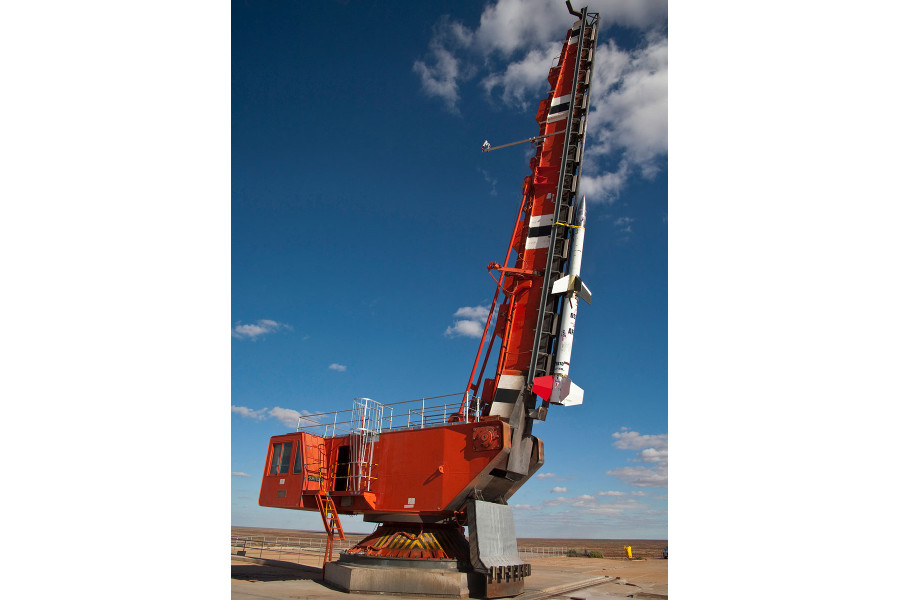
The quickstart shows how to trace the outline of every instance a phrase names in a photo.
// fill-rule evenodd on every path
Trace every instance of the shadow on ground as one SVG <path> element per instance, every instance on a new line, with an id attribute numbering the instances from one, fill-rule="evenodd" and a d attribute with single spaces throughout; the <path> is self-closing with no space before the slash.
<path id="1" fill-rule="evenodd" d="M 287 581 L 310 580 L 320 580 L 322 575 L 321 569 L 310 567 L 307 568 L 300 566 L 290 569 L 286 569 L 264 565 L 248 564 L 246 565 L 231 565 L 231 578 L 246 581 Z"/>

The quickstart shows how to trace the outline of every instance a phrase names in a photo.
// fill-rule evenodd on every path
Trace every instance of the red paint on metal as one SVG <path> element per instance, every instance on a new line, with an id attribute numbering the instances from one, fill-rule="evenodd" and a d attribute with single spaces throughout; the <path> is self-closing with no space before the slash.
<path id="1" fill-rule="evenodd" d="M 323 484 L 327 485 L 339 514 L 394 513 L 441 515 L 451 516 L 458 507 L 450 504 L 480 474 L 485 471 L 496 456 L 510 445 L 509 425 L 496 420 L 477 423 L 459 423 L 421 429 L 382 432 L 374 444 L 372 478 L 368 492 L 335 491 L 335 475 L 339 447 L 351 444 L 348 436 L 321 439 L 330 468 L 321 483 L 308 480 L 307 471 L 269 474 L 272 450 L 278 444 L 317 437 L 306 433 L 292 433 L 271 438 L 266 469 L 260 492 L 259 505 L 302 510 L 320 510 L 315 498 Z M 495 441 L 490 448 L 476 447 L 473 430 L 489 426 L 494 432 Z M 299 448 L 306 453 L 304 461 L 315 460 L 317 451 L 302 443 Z M 293 443 L 292 468 L 296 459 L 297 443 Z M 286 490 L 284 497 L 277 496 L 280 490 Z"/>

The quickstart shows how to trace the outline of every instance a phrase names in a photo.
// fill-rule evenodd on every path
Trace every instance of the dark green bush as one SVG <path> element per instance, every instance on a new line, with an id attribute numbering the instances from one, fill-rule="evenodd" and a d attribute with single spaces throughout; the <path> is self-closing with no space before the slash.
<path id="1" fill-rule="evenodd" d="M 567 550 L 566 557 L 576 557 L 599 558 L 603 558 L 602 552 L 594 550 L 583 549 L 581 550 L 571 548 Z"/>

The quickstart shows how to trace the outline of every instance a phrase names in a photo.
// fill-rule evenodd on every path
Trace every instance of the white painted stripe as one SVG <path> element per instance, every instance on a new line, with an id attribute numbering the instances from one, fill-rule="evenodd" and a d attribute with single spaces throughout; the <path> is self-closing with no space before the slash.
<path id="1" fill-rule="evenodd" d="M 551 102 L 551 107 L 564 103 L 569 102 L 571 98 L 571 93 L 566 95 L 553 98 Z"/>
<path id="2" fill-rule="evenodd" d="M 563 111 L 556 115 L 551 116 L 546 120 L 546 124 L 547 123 L 555 122 L 560 120 L 565 119 L 568 117 L 568 111 Z"/>
<path id="3" fill-rule="evenodd" d="M 529 228 L 532 228 L 544 226 L 552 224 L 553 220 L 553 214 L 545 214 L 547 215 L 534 216 L 530 218 L 529 223 Z"/>
<path id="4" fill-rule="evenodd" d="M 543 248 L 549 248 L 550 236 L 544 236 L 540 237 L 527 238 L 525 246 L 525 250 L 531 250 Z"/>
<path id="5" fill-rule="evenodd" d="M 520 375 L 515 375 L 501 374 L 497 387 L 501 389 L 509 389 L 520 390 L 524 385 L 524 376 Z"/>
<path id="6" fill-rule="evenodd" d="M 582 22 L 579 18 L 572 26 L 573 35 L 569 38 L 568 43 L 569 44 L 577 43 L 580 32 Z"/>

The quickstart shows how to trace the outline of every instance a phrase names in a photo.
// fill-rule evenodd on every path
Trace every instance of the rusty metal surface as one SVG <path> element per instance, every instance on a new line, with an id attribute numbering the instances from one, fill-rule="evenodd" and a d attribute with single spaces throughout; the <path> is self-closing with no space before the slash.
<path id="1" fill-rule="evenodd" d="M 484 598 L 499 598 L 517 596 L 524 591 L 524 579 L 516 580 L 487 582 L 485 589 Z"/>

